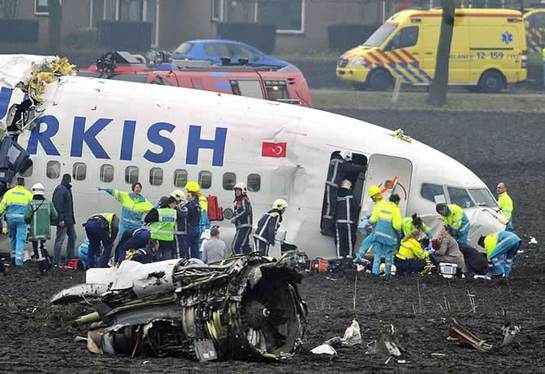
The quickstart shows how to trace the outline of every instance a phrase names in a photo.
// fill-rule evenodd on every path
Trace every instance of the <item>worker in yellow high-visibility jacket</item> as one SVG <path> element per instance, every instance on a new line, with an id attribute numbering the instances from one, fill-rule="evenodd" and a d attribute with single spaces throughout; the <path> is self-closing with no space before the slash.
<path id="1" fill-rule="evenodd" d="M 511 198 L 507 192 L 507 187 L 504 182 L 499 182 L 496 188 L 496 191 L 498 195 L 498 203 L 502 212 L 507 220 L 506 229 L 508 231 L 513 231 L 512 217 L 513 213 L 513 202 Z"/>
<path id="2" fill-rule="evenodd" d="M 6 192 L 0 202 L 0 213 L 5 213 L 8 226 L 11 250 L 11 257 L 17 267 L 22 267 L 24 262 L 24 252 L 27 233 L 27 225 L 24 218 L 27 207 L 33 197 L 31 192 L 24 187 L 24 178 L 17 178 L 17 185 Z"/>

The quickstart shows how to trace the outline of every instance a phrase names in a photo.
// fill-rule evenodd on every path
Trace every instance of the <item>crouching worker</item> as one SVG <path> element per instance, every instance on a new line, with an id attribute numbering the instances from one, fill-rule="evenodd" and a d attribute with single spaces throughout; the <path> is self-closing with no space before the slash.
<path id="1" fill-rule="evenodd" d="M 401 241 L 399 250 L 395 256 L 394 262 L 397 269 L 397 274 L 402 275 L 420 273 L 427 266 L 429 259 L 429 253 L 423 249 L 421 243 L 417 240 L 420 234 L 419 230 L 414 230 Z"/>
<path id="2" fill-rule="evenodd" d="M 436 246 L 432 249 L 436 250 L 434 251 L 432 258 L 437 266 L 440 262 L 447 263 L 451 263 L 456 264 L 458 269 L 465 274 L 467 270 L 465 264 L 464 257 L 456 241 L 449 233 L 447 227 L 443 227 L 443 228 L 437 237 Z"/>
<path id="3" fill-rule="evenodd" d="M 449 229 L 450 233 L 456 240 L 460 246 L 465 245 L 467 242 L 471 226 L 469 221 L 466 215 L 461 207 L 455 204 L 445 204 L 441 203 L 436 205 L 436 209 L 437 213 L 441 215 L 444 223 Z"/>
<path id="4" fill-rule="evenodd" d="M 153 263 L 154 259 L 156 253 L 159 248 L 159 240 L 152 239 L 147 242 L 146 248 L 140 248 L 136 250 L 132 250 L 132 249 L 128 251 L 126 256 L 126 260 L 135 261 L 144 264 Z"/>
<path id="5" fill-rule="evenodd" d="M 151 234 L 149 228 L 140 228 L 136 229 L 129 229 L 124 232 L 123 237 L 118 245 L 116 249 L 116 259 L 119 263 L 126 259 L 126 254 L 131 250 L 135 251 L 139 249 L 147 247 L 148 243 L 151 238 Z"/>
<path id="6" fill-rule="evenodd" d="M 521 244 L 521 240 L 517 235 L 512 232 L 506 231 L 502 231 L 485 236 L 481 236 L 478 242 L 479 245 L 485 248 L 488 259 L 493 265 L 495 274 L 504 277 L 510 276 L 512 267 L 513 260 Z"/>
<path id="7" fill-rule="evenodd" d="M 160 200 L 160 206 L 151 210 L 146 216 L 144 220 L 146 224 L 150 224 L 150 235 L 151 239 L 159 240 L 159 247 L 155 255 L 155 260 L 158 261 L 168 260 L 176 258 L 176 242 L 174 236 L 176 227 L 177 215 L 176 207 L 177 203 L 176 198 L 163 196 Z"/>
<path id="8" fill-rule="evenodd" d="M 87 268 L 93 268 L 95 267 L 104 268 L 108 267 L 108 263 L 110 259 L 112 250 L 113 243 L 117 236 L 119 228 L 119 219 L 115 213 L 102 213 L 101 214 L 97 214 L 88 219 L 84 225 L 89 243 L 87 258 Z M 103 247 L 103 251 L 96 266 L 96 255 L 99 253 L 101 244 Z"/>
<path id="9" fill-rule="evenodd" d="M 34 254 L 38 261 L 40 273 L 46 272 L 51 266 L 50 260 L 44 243 L 51 238 L 50 230 L 50 226 L 57 222 L 58 215 L 56 210 L 51 202 L 44 198 L 45 188 L 40 182 L 32 187 L 33 198 L 27 207 L 25 214 L 25 221 L 30 227 L 28 238 L 32 243 Z"/>
<path id="10" fill-rule="evenodd" d="M 276 233 L 279 226 L 283 218 L 282 216 L 289 204 L 283 199 L 276 199 L 274 202 L 271 210 L 264 214 L 264 215 L 258 222 L 256 232 L 254 233 L 255 249 L 257 251 L 263 256 L 268 256 L 270 246 L 274 246 Z"/>

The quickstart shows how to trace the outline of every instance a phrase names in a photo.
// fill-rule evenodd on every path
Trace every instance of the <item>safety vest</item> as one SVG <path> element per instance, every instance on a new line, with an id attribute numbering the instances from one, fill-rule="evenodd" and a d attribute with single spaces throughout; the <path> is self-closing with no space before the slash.
<path id="1" fill-rule="evenodd" d="M 400 246 L 398 253 L 395 255 L 402 260 L 415 259 L 425 260 L 429 256 L 428 252 L 424 251 L 419 241 L 412 237 L 405 240 L 402 240 Z"/>
<path id="2" fill-rule="evenodd" d="M 125 224 L 131 226 L 140 226 L 143 224 L 142 215 L 148 213 L 153 207 L 152 203 L 147 200 L 142 196 L 136 195 L 133 193 L 126 192 L 115 189 L 111 190 L 108 190 L 116 200 L 121 203 L 122 207 L 121 221 Z"/>
<path id="3" fill-rule="evenodd" d="M 157 209 L 159 217 L 158 221 L 151 224 L 150 227 L 151 238 L 162 241 L 170 241 L 174 240 L 174 234 L 176 226 L 176 210 L 169 208 L 160 208 Z"/>
<path id="4" fill-rule="evenodd" d="M 490 258 L 492 253 L 496 247 L 498 240 L 499 232 L 497 232 L 486 236 L 484 240 L 484 247 L 486 251 L 487 257 Z"/>
<path id="5" fill-rule="evenodd" d="M 455 204 L 449 204 L 448 207 L 449 211 L 449 215 L 443 218 L 444 223 L 454 229 L 458 230 L 463 231 L 468 228 L 469 222 L 462 208 Z"/>
<path id="6" fill-rule="evenodd" d="M 396 245 L 398 240 L 398 233 L 401 229 L 402 225 L 402 220 L 400 210 L 398 206 L 395 203 L 383 200 L 379 200 L 374 206 L 372 215 L 370 218 L 370 222 L 375 225 L 374 233 L 376 241 L 389 245 Z"/>
<path id="7" fill-rule="evenodd" d="M 108 225 L 108 229 L 111 234 L 112 228 L 112 224 L 113 218 L 115 214 L 113 213 L 101 213 L 93 216 L 94 217 L 101 217 L 105 219 L 107 221 Z"/>
<path id="8" fill-rule="evenodd" d="M 9 220 L 19 220 L 24 223 L 24 217 L 26 210 L 27 206 L 32 199 L 32 193 L 23 186 L 18 185 L 12 188 L 5 193 L 3 198 L 0 203 L 0 213 L 6 212 L 6 218 Z"/>
<path id="9" fill-rule="evenodd" d="M 498 195 L 498 202 L 501 210 L 508 221 L 511 220 L 513 209 L 513 204 L 512 200 L 508 194 L 506 193 L 508 192 L 504 192 Z"/>

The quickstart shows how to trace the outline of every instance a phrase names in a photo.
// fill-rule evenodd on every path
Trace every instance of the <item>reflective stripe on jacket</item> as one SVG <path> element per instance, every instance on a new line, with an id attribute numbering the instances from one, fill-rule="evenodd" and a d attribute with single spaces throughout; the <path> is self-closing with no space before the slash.
<path id="1" fill-rule="evenodd" d="M 0 202 L 0 213 L 5 211 L 7 220 L 16 220 L 24 223 L 24 218 L 27 207 L 33 197 L 31 192 L 27 190 L 24 186 L 15 186 L 6 192 Z"/>
<path id="2" fill-rule="evenodd" d="M 402 240 L 400 246 L 398 253 L 395 255 L 399 258 L 403 260 L 412 259 L 417 259 L 422 260 L 426 259 L 429 255 L 428 251 L 424 251 L 419 241 L 412 237 L 405 240 Z"/>
<path id="3" fill-rule="evenodd" d="M 131 226 L 141 226 L 143 223 L 142 216 L 150 211 L 153 207 L 152 203 L 147 200 L 141 195 L 137 195 L 131 192 L 126 192 L 114 189 L 105 190 L 112 195 L 114 199 L 120 202 L 122 207 L 121 220 L 124 224 Z"/>
<path id="4" fill-rule="evenodd" d="M 159 208 L 157 210 L 159 218 L 157 222 L 153 222 L 150 226 L 151 238 L 162 241 L 170 241 L 174 240 L 174 235 L 176 224 L 176 220 L 177 214 L 175 209 L 167 208 Z"/>
<path id="5" fill-rule="evenodd" d="M 511 249 L 516 245 L 517 249 L 520 244 L 521 240 L 517 235 L 512 232 L 506 231 L 503 231 L 495 233 L 486 236 L 484 240 L 484 245 L 488 260 Z"/>
<path id="6" fill-rule="evenodd" d="M 395 203 L 383 200 L 379 200 L 375 205 L 370 220 L 371 223 L 375 225 L 373 233 L 375 234 L 375 241 L 392 246 L 397 244 L 398 240 L 398 236 L 402 226 L 402 220 L 400 210 L 398 206 Z"/>

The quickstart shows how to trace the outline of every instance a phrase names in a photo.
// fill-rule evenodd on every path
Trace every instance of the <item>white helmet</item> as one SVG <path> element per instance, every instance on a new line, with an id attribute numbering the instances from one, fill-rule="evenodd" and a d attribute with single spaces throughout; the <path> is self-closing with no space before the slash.
<path id="1" fill-rule="evenodd" d="M 286 200 L 282 199 L 276 199 L 273 203 L 273 209 L 284 210 L 287 208 L 288 208 L 288 203 Z"/>
<path id="2" fill-rule="evenodd" d="M 346 161 L 352 161 L 352 152 L 343 150 L 339 152 L 339 155 Z"/>
<path id="3" fill-rule="evenodd" d="M 248 191 L 246 185 L 244 183 L 240 182 L 239 182 L 237 183 L 236 183 L 233 189 L 240 189 L 242 192 L 242 194 L 247 194 Z"/>
<path id="4" fill-rule="evenodd" d="M 176 199 L 178 201 L 176 202 L 181 202 L 185 200 L 185 193 L 182 191 L 178 189 L 176 189 L 169 195 L 172 197 Z"/>
<path id="5" fill-rule="evenodd" d="M 34 195 L 41 195 L 43 196 L 45 192 L 45 188 L 42 183 L 38 183 L 32 186 L 32 190 Z"/>
<path id="6" fill-rule="evenodd" d="M 350 190 L 352 186 L 352 182 L 350 180 L 346 179 L 344 179 L 341 184 L 341 188 L 345 189 Z"/>

